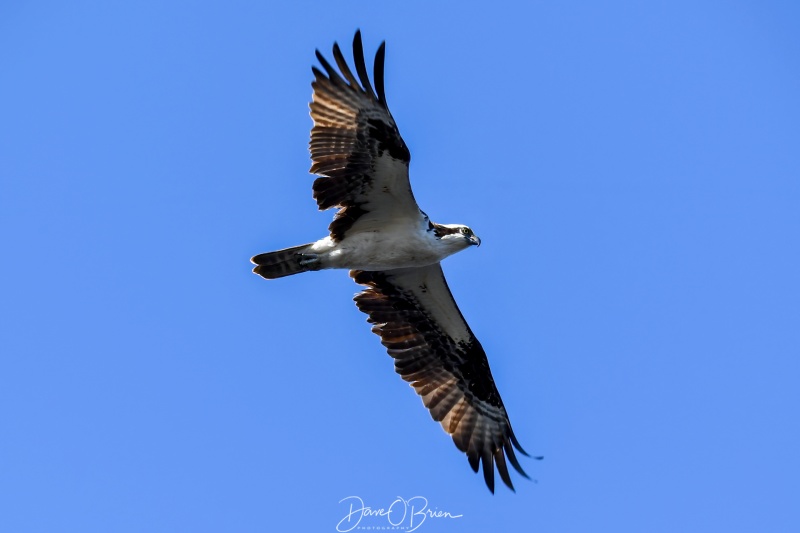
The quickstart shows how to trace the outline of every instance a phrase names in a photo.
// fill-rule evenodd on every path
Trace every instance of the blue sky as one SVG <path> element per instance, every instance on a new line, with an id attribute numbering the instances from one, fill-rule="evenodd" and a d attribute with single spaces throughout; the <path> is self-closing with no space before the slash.
<path id="1" fill-rule="evenodd" d="M 792 2 L 697 2 L 368 3 L 136 2 L 6 2 L 0 9 L 0 220 L 4 256 L 0 266 L 0 530 L 17 532 L 334 531 L 347 510 L 341 499 L 357 495 L 373 508 L 387 507 L 399 497 L 425 496 L 431 506 L 463 517 L 425 521 L 417 531 L 530 531 L 553 532 L 789 531 L 799 529 L 800 273 L 800 10 Z M 461 310 L 484 345 L 518 437 L 527 450 L 546 459 L 522 461 L 535 483 L 515 476 L 516 495 L 500 486 L 493 497 L 408 387 L 350 299 L 358 289 L 344 272 L 326 271 L 269 282 L 250 274 L 249 256 L 321 238 L 332 213 L 316 213 L 308 170 L 309 98 L 315 47 L 328 54 L 335 39 L 348 48 L 355 28 L 362 28 L 368 53 L 387 40 L 387 99 L 412 154 L 412 181 L 418 201 L 434 221 L 470 224 L 484 244 L 445 261 L 444 268 Z"/>

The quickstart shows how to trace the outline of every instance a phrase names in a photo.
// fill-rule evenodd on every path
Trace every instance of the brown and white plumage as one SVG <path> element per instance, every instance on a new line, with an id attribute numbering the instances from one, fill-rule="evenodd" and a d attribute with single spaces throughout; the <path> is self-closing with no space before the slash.
<path id="1" fill-rule="evenodd" d="M 358 230 L 376 223 L 380 225 L 387 219 L 418 219 L 419 209 L 411 191 L 408 174 L 410 154 L 388 109 L 383 87 L 385 43 L 380 46 L 375 59 L 375 77 L 378 94 L 372 88 L 366 70 L 360 33 L 356 33 L 353 49 L 360 84 L 349 68 L 337 44 L 333 48 L 334 58 L 344 78 L 329 64 L 318 50 L 316 55 L 326 73 L 314 67 L 313 98 L 310 108 L 314 125 L 311 132 L 310 151 L 313 162 L 310 171 L 321 176 L 313 184 L 314 197 L 320 209 L 340 208 L 329 228 L 333 240 L 341 240 L 351 228 Z"/>
<path id="2" fill-rule="evenodd" d="M 395 361 L 395 369 L 419 394 L 432 416 L 452 438 L 458 449 L 466 453 L 473 470 L 477 472 L 481 462 L 487 487 L 494 491 L 494 465 L 504 482 L 513 489 L 506 463 L 506 456 L 517 471 L 526 477 L 515 456 L 514 446 L 524 454 L 513 432 L 504 406 L 493 380 L 485 352 L 462 316 L 445 281 L 441 267 L 439 263 L 429 266 L 380 272 L 354 271 L 350 273 L 356 282 L 370 287 L 355 297 L 358 308 L 370 316 L 368 320 Z"/>
<path id="3" fill-rule="evenodd" d="M 514 435 L 504 406 L 491 375 L 486 354 L 459 311 L 443 275 L 439 261 L 480 241 L 467 226 L 435 224 L 419 209 L 411 190 L 408 175 L 410 156 L 387 105 L 383 85 L 385 47 L 382 43 L 375 57 L 373 89 L 367 73 L 359 31 L 352 42 L 357 78 L 350 70 L 337 44 L 332 48 L 338 71 L 317 51 L 324 73 L 315 67 L 311 111 L 314 124 L 311 134 L 312 173 L 319 174 L 312 187 L 319 209 L 338 208 L 327 237 L 313 243 L 254 256 L 254 272 L 269 279 L 325 268 L 347 268 L 354 280 L 368 288 L 354 297 L 357 307 L 364 312 L 395 362 L 395 370 L 416 390 L 433 417 L 453 439 L 459 450 L 464 451 L 474 472 L 482 465 L 486 485 L 494 492 L 494 468 L 508 487 L 513 488 L 506 461 L 527 478 L 515 455 L 514 448 L 525 454 Z"/>

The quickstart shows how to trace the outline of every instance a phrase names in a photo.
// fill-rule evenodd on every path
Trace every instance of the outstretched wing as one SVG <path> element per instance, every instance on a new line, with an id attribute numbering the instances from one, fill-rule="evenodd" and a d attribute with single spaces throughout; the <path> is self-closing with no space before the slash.
<path id="1" fill-rule="evenodd" d="M 486 485 L 494 493 L 494 470 L 495 464 L 503 482 L 513 490 L 506 462 L 506 456 L 516 470 L 527 478 L 515 455 L 514 447 L 525 455 L 513 432 L 504 406 L 493 380 L 485 352 L 460 313 L 445 280 L 441 267 L 438 263 L 431 266 L 387 271 L 351 271 L 351 275 L 357 283 L 370 287 L 354 297 L 358 308 L 370 316 L 368 321 L 374 325 L 372 331 L 380 336 L 388 352 L 395 360 L 395 370 L 414 387 L 433 417 L 453 439 L 458 449 L 466 453 L 471 466 L 476 473 L 481 462 Z"/>
<path id="2" fill-rule="evenodd" d="M 316 55 L 325 72 L 314 67 L 313 97 L 310 107 L 314 125 L 311 132 L 310 150 L 313 163 L 310 172 L 320 175 L 313 185 L 313 190 L 319 209 L 340 208 L 329 228 L 331 236 L 336 241 L 342 240 L 350 228 L 365 229 L 384 226 L 389 220 L 395 223 L 408 219 L 419 220 L 420 212 L 410 188 L 408 173 L 410 155 L 387 106 L 383 83 L 385 43 L 381 44 L 375 57 L 374 78 L 377 95 L 370 82 L 365 63 L 360 31 L 357 31 L 353 43 L 353 53 L 358 80 L 353 74 L 336 43 L 333 48 L 333 55 L 341 74 L 317 51 Z"/>

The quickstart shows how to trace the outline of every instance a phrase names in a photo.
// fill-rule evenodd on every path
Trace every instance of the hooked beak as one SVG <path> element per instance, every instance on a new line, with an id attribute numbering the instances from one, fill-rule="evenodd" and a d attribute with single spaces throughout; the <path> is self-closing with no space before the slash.
<path id="1" fill-rule="evenodd" d="M 470 244 L 473 245 L 480 246 L 481 242 L 481 239 L 475 235 L 473 234 L 470 238 Z"/>

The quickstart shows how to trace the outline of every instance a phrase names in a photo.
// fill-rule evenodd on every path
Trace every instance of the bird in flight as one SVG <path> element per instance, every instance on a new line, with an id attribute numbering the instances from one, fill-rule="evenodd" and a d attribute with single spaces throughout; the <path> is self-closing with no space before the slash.
<path id="1" fill-rule="evenodd" d="M 373 88 L 365 64 L 361 34 L 357 30 L 353 43 L 355 76 L 336 43 L 332 49 L 338 72 L 317 49 L 316 56 L 324 71 L 311 67 L 315 78 L 310 113 L 314 123 L 310 143 L 312 164 L 310 172 L 320 176 L 313 182 L 313 195 L 320 210 L 338 208 L 327 236 L 315 242 L 253 256 L 254 272 L 268 280 L 321 269 L 349 269 L 354 282 L 368 287 L 353 298 L 394 361 L 396 372 L 415 389 L 434 420 L 440 423 L 466 457 L 476 474 L 482 464 L 484 480 L 493 493 L 495 466 L 505 485 L 514 490 L 506 460 L 526 479 L 513 448 L 526 455 L 515 436 L 505 408 L 492 377 L 485 352 L 461 314 L 446 283 L 440 262 L 455 253 L 481 244 L 481 240 L 466 225 L 433 223 L 417 204 L 409 183 L 410 153 L 387 106 L 384 88 L 385 42 L 381 44 L 374 59 Z"/>

